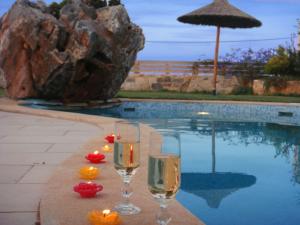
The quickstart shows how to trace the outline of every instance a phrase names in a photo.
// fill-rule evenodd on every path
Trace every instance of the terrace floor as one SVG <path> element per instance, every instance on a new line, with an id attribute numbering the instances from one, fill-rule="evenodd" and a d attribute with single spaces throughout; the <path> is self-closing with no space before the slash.
<path id="1" fill-rule="evenodd" d="M 74 152 L 78 151 L 83 143 L 87 142 L 90 138 L 98 135 L 102 135 L 102 129 L 89 124 L 50 118 L 12 113 L 4 112 L 0 111 L 0 209 L 0 225 L 33 225 L 37 220 L 38 206 L 41 198 L 42 188 L 47 182 L 54 169 L 66 159 L 70 157 Z"/>

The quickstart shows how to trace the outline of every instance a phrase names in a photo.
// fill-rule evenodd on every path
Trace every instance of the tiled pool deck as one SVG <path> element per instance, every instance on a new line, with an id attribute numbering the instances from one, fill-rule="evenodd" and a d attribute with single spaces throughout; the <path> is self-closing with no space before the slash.
<path id="1" fill-rule="evenodd" d="M 37 220 L 38 207 L 41 200 L 41 225 L 81 225 L 86 224 L 86 210 L 101 209 L 113 206 L 120 198 L 120 178 L 113 169 L 112 164 L 105 164 L 100 181 L 107 188 L 100 198 L 84 201 L 80 200 L 72 191 L 72 186 L 79 181 L 77 177 L 77 170 L 86 163 L 82 158 L 85 153 L 102 145 L 103 135 L 112 131 L 114 119 L 95 116 L 90 116 L 61 112 L 38 110 L 17 106 L 16 102 L 5 99 L 0 99 L 0 202 L 0 225 L 33 225 Z M 136 193 L 133 197 L 133 201 L 141 206 L 143 211 L 140 215 L 133 217 L 123 217 L 123 225 L 146 225 L 155 224 L 154 215 L 158 210 L 158 206 L 153 200 L 147 190 L 146 181 L 146 154 L 143 154 L 141 167 L 133 182 L 133 187 Z M 181 224 L 197 225 L 202 223 L 181 206 L 178 202 L 174 201 L 170 207 L 174 225 Z M 147 145 L 148 135 L 151 128 L 142 125 L 142 145 L 147 152 Z M 112 161 L 112 155 L 108 155 L 108 162 Z"/>
<path id="2" fill-rule="evenodd" d="M 86 142 L 92 137 L 98 135 L 102 135 L 102 129 L 88 124 L 42 117 L 3 112 L 1 110 L 0 115 L 0 209 L 0 225 L 33 225 L 37 220 L 37 211 L 41 196 L 43 185 L 47 184 L 48 180 L 56 167 L 75 152 L 79 150 L 82 144 Z"/>

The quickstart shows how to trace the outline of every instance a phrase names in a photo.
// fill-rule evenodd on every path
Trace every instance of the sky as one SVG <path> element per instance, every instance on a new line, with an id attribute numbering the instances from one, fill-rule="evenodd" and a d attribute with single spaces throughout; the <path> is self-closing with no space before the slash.
<path id="1" fill-rule="evenodd" d="M 199 26 L 180 23 L 176 20 L 180 16 L 210 3 L 213 0 L 123 0 L 122 2 L 128 11 L 131 20 L 142 28 L 146 38 L 145 48 L 138 54 L 138 59 L 145 60 L 185 60 L 212 59 L 215 45 L 216 28 L 208 26 Z M 285 45 L 289 42 L 291 35 L 297 33 L 297 18 L 300 18 L 300 0 L 230 0 L 230 3 L 251 15 L 262 21 L 263 26 L 259 28 L 249 29 L 231 29 L 225 28 L 221 30 L 221 40 L 220 55 L 223 56 L 234 48 L 238 48 L 245 49 L 252 48 L 256 50 L 263 48 L 274 48 L 281 44 Z M 4 14 L 10 7 L 15 0 L 0 0 L 0 15 Z M 278 39 L 282 40 L 260 41 L 252 41 L 263 39 Z M 46 0 L 47 4 L 53 0 Z M 233 41 L 242 41 L 244 42 L 230 42 Z"/>

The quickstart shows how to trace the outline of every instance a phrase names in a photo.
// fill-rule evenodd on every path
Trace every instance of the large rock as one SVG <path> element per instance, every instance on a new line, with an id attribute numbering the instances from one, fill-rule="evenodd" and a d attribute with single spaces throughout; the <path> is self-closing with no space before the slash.
<path id="1" fill-rule="evenodd" d="M 103 99 L 109 99 L 117 93 L 128 74 L 136 59 L 137 52 L 144 47 L 144 37 L 141 29 L 131 22 L 125 9 L 122 5 L 106 7 L 96 9 L 85 3 L 89 0 L 75 0 L 62 8 L 58 19 L 47 13 L 47 7 L 41 1 L 34 3 L 27 0 L 18 0 L 6 14 L 0 19 L 0 67 L 3 71 L 6 82 L 8 96 L 15 98 L 30 98 L 61 99 L 67 101 L 79 101 Z"/>

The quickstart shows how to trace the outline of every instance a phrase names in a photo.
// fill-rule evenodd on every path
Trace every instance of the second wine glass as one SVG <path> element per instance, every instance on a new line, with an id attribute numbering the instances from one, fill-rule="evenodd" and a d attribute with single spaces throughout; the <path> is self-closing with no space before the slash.
<path id="1" fill-rule="evenodd" d="M 153 131 L 150 135 L 150 149 L 148 163 L 148 187 L 151 193 L 154 198 L 160 205 L 160 210 L 157 215 L 156 220 L 159 225 L 167 225 L 171 221 L 171 217 L 167 210 L 167 207 L 170 200 L 174 199 L 178 191 L 180 186 L 181 168 L 181 163 L 180 161 L 181 157 L 180 140 L 179 135 L 175 132 L 164 132 L 158 133 Z"/>
<path id="2" fill-rule="evenodd" d="M 117 121 L 115 124 L 115 131 L 114 156 L 114 166 L 118 173 L 121 177 L 123 181 L 122 195 L 124 199 L 122 203 L 118 204 L 114 209 L 123 215 L 130 215 L 139 213 L 142 210 L 128 201 L 133 192 L 130 186 L 131 179 L 135 174 L 137 170 L 140 165 L 140 131 L 139 124 L 135 122 L 121 121 Z"/>

